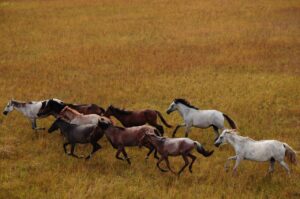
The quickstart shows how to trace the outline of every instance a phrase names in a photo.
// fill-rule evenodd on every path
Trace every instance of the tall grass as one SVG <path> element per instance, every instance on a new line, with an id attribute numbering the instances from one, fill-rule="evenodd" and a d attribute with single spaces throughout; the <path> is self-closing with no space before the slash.
<path id="1" fill-rule="evenodd" d="M 242 134 L 256 139 L 277 139 L 288 143 L 299 152 L 300 148 L 300 111 L 299 107 L 300 95 L 299 39 L 300 9 L 299 1 L 236 1 L 232 0 L 216 1 L 165 1 L 161 0 L 151 1 L 89 1 L 81 0 L 29 1 L 0 1 L 0 104 L 3 108 L 10 98 L 22 100 L 37 100 L 55 97 L 67 102 L 82 103 L 95 103 L 106 108 L 110 104 L 131 109 L 151 108 L 164 112 L 172 100 L 178 96 L 190 100 L 192 104 L 202 109 L 217 109 L 223 111 L 236 121 Z M 0 116 L 0 198 L 184 198 L 204 197 L 209 198 L 296 198 L 300 196 L 300 167 L 291 166 L 293 175 L 289 179 L 284 170 L 276 164 L 273 176 L 265 176 L 269 163 L 242 162 L 237 178 L 222 169 L 226 159 L 235 152 L 228 144 L 216 150 L 213 145 L 214 135 L 212 129 L 193 129 L 189 136 L 203 144 L 206 148 L 215 150 L 215 154 L 208 159 L 198 155 L 193 174 L 186 172 L 179 178 L 169 173 L 162 173 L 155 167 L 156 161 L 152 158 L 144 162 L 146 149 L 128 148 L 128 152 L 132 159 L 132 166 L 115 159 L 115 151 L 104 138 L 100 142 L 104 147 L 89 161 L 78 160 L 64 155 L 62 147 L 62 137 L 58 134 L 50 134 L 43 132 L 36 134 L 31 130 L 29 122 L 17 112 L 13 112 L 8 117 Z M 169 116 L 164 115 L 169 123 L 177 124 L 182 122 L 178 114 L 174 113 Z M 171 159 L 171 164 L 174 169 L 179 169 L 183 164 L 181 157 Z M 38 121 L 39 126 L 49 127 L 54 118 L 49 118 Z M 77 148 L 76 153 L 87 154 L 92 148 L 82 146 Z M 168 129 L 166 135 L 170 137 L 172 130 Z M 183 137 L 183 129 L 176 134 Z"/>

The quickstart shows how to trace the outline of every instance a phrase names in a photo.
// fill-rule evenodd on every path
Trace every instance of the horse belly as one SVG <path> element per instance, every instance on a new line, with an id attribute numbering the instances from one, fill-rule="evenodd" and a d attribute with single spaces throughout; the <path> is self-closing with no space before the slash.
<path id="1" fill-rule="evenodd" d="M 269 161 L 272 157 L 273 159 L 274 153 L 276 151 L 274 151 L 272 146 L 265 146 L 257 144 L 255 147 L 255 145 L 251 147 L 251 149 L 245 153 L 245 159 L 256 161 Z"/>

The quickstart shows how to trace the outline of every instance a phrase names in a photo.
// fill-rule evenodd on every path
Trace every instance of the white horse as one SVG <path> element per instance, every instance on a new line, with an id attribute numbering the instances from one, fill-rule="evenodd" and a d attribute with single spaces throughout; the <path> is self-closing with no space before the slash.
<path id="1" fill-rule="evenodd" d="M 272 173 L 274 171 L 274 167 L 275 161 L 278 161 L 285 169 L 290 176 L 290 170 L 288 166 L 284 161 L 285 155 L 288 160 L 292 163 L 296 165 L 297 163 L 296 157 L 296 153 L 288 144 L 275 140 L 266 140 L 256 141 L 248 137 L 244 137 L 236 134 L 236 130 L 225 129 L 219 137 L 215 142 L 215 146 L 219 146 L 223 143 L 227 143 L 231 144 L 234 148 L 236 155 L 228 158 L 225 164 L 226 172 L 228 169 L 228 164 L 230 160 L 236 160 L 235 165 L 233 169 L 234 174 L 236 174 L 237 168 L 240 163 L 243 159 L 247 160 L 262 161 L 270 161 L 270 165 L 268 173 Z"/>
<path id="2" fill-rule="evenodd" d="M 224 119 L 226 119 L 231 127 L 231 128 L 236 129 L 237 127 L 235 123 L 230 117 L 223 113 L 219 111 L 215 110 L 200 110 L 197 108 L 191 105 L 187 100 L 183 99 L 175 99 L 170 105 L 168 109 L 167 110 L 167 114 L 169 114 L 174 111 L 177 110 L 183 118 L 184 119 L 184 123 L 176 126 L 172 136 L 175 137 L 176 132 L 180 127 L 184 127 L 185 125 L 185 137 L 187 137 L 190 131 L 191 126 L 192 127 L 205 128 L 213 127 L 216 137 L 215 139 L 217 139 L 219 135 L 219 129 L 224 130 Z"/>
<path id="3" fill-rule="evenodd" d="M 4 115 L 6 115 L 15 109 L 16 110 L 20 112 L 31 121 L 33 131 L 34 130 L 45 130 L 45 128 L 38 128 L 36 124 L 36 119 L 47 117 L 49 115 L 44 115 L 40 117 L 37 115 L 41 109 L 45 107 L 47 104 L 49 100 L 38 101 L 24 102 L 19 101 L 15 100 L 10 100 L 7 104 L 3 112 Z M 58 99 L 52 99 L 60 103 L 62 103 L 62 101 Z"/>

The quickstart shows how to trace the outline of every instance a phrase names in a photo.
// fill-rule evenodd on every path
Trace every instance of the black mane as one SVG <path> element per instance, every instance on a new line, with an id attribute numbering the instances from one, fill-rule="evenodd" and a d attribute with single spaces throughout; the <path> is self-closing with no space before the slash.
<path id="1" fill-rule="evenodd" d="M 194 109 L 199 110 L 197 107 L 195 107 L 192 105 L 186 100 L 181 98 L 176 98 L 178 99 L 174 99 L 174 103 L 177 103 L 175 104 L 179 103 L 183 104 L 189 107 Z"/>
<path id="2" fill-rule="evenodd" d="M 133 114 L 132 113 L 132 111 L 124 110 L 125 109 L 120 109 L 116 107 L 111 106 L 111 107 L 113 110 L 114 111 L 120 114 L 127 115 Z"/>

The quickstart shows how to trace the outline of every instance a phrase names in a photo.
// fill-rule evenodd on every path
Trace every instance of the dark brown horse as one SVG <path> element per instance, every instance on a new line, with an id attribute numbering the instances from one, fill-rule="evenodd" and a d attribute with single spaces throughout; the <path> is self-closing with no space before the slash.
<path id="1" fill-rule="evenodd" d="M 78 143 L 84 144 L 89 143 L 93 146 L 93 149 L 91 153 L 85 158 L 88 159 L 92 156 L 93 152 L 94 154 L 97 150 L 101 149 L 101 145 L 100 145 L 96 142 L 103 137 L 104 133 L 104 132 L 100 126 L 99 128 L 98 124 L 95 125 L 91 124 L 81 125 L 71 124 L 65 120 L 59 117 L 54 122 L 51 126 L 48 131 L 50 133 L 56 130 L 60 129 L 62 134 L 65 138 L 65 142 L 63 145 L 64 150 L 67 154 L 77 158 L 81 158 L 80 157 L 74 154 L 75 146 Z M 109 118 L 101 117 L 98 122 L 106 123 L 107 125 L 111 125 Z M 67 145 L 71 145 L 71 152 L 67 153 L 66 147 Z"/>
<path id="2" fill-rule="evenodd" d="M 151 126 L 147 125 L 138 126 L 134 127 L 126 128 L 114 126 L 106 122 L 100 121 L 99 122 L 98 127 L 99 125 L 101 129 L 103 129 L 106 137 L 114 148 L 118 150 L 115 157 L 120 160 L 127 160 L 128 164 L 131 164 L 130 159 L 127 154 L 125 150 L 125 147 L 137 146 L 143 146 L 150 149 L 146 157 L 146 160 L 155 148 L 148 142 L 146 141 L 141 141 L 142 137 L 144 137 L 147 131 L 148 132 L 160 135 L 157 129 Z M 119 157 L 120 153 L 124 154 L 124 158 Z M 159 159 L 156 155 L 156 150 L 155 152 L 155 158 Z"/>
<path id="3" fill-rule="evenodd" d="M 79 112 L 86 115 L 87 114 L 96 114 L 101 116 L 104 115 L 105 111 L 104 109 L 95 104 L 69 104 L 62 102 L 60 102 L 50 99 L 46 104 L 39 112 L 37 115 L 40 117 L 46 115 L 52 115 L 55 117 L 59 116 L 58 115 L 65 106 L 69 106 L 70 108 L 74 109 Z"/>
<path id="4" fill-rule="evenodd" d="M 176 174 L 170 167 L 169 163 L 168 156 L 177 156 L 181 155 L 183 158 L 185 162 L 185 164 L 180 170 L 177 174 L 179 176 L 182 171 L 189 165 L 189 170 L 192 174 L 192 168 L 193 164 L 196 159 L 196 156 L 192 155 L 191 152 L 194 148 L 195 149 L 201 154 L 206 157 L 210 156 L 213 152 L 214 151 L 206 151 L 200 143 L 196 141 L 194 141 L 188 138 L 167 138 L 158 136 L 150 132 L 148 132 L 140 139 L 141 143 L 145 141 L 151 143 L 156 149 L 161 156 L 157 163 L 157 167 L 163 172 L 164 172 L 168 171 L 163 169 L 158 165 L 164 160 L 165 160 L 168 168 L 172 173 Z M 192 159 L 191 163 L 189 163 L 188 157 Z"/>
<path id="5" fill-rule="evenodd" d="M 172 126 L 168 124 L 159 111 L 147 109 L 143 110 L 135 111 L 129 111 L 120 109 L 110 105 L 107 109 L 104 115 L 108 117 L 112 116 L 116 117 L 122 124 L 125 127 L 130 127 L 143 125 L 147 123 L 150 125 L 156 127 L 160 132 L 163 136 L 164 132 L 163 126 L 159 125 L 157 122 L 157 118 L 158 116 L 166 127 L 171 128 Z"/>

